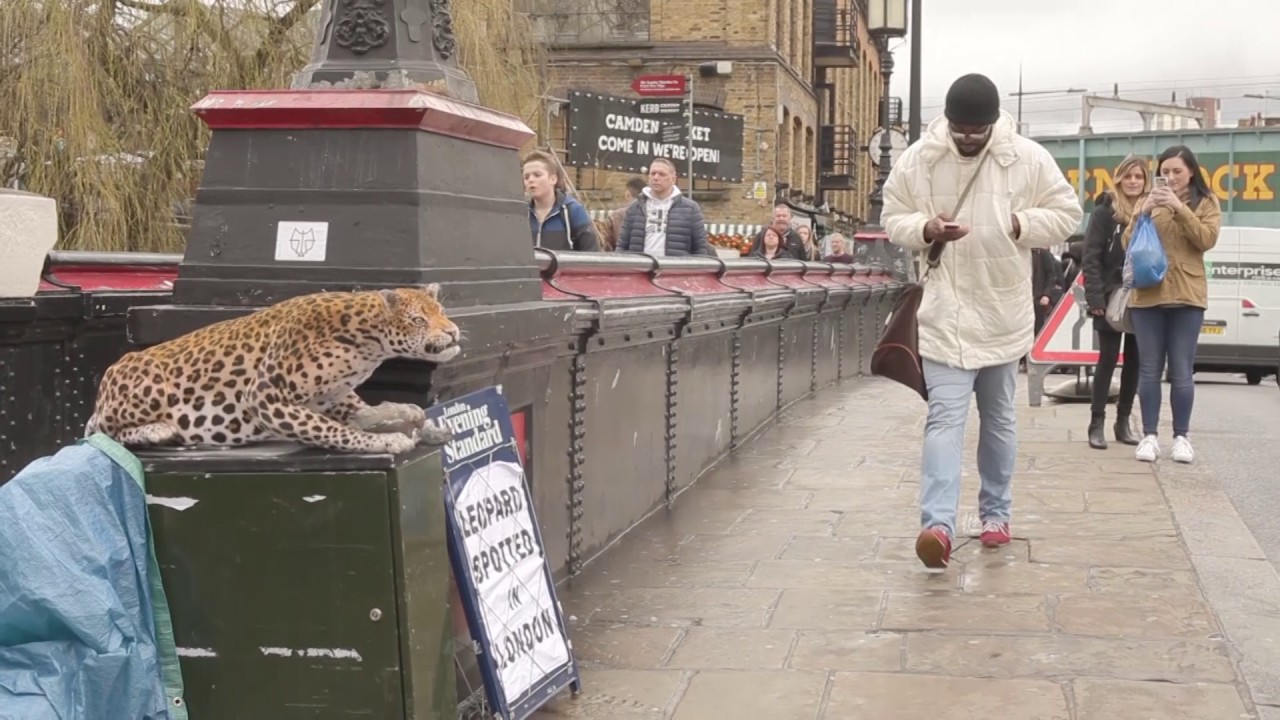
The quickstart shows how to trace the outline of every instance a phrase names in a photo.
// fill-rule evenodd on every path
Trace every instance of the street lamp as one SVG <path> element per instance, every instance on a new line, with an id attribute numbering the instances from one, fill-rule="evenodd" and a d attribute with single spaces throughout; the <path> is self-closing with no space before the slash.
<path id="1" fill-rule="evenodd" d="M 867 7 L 867 31 L 877 44 L 883 85 L 879 124 L 881 129 L 880 158 L 876 183 L 869 199 L 869 225 L 880 227 L 883 204 L 883 187 L 890 173 L 892 142 L 890 130 L 890 83 L 893 67 L 892 53 L 888 49 L 888 39 L 904 37 L 907 32 L 907 0 L 869 0 Z"/>

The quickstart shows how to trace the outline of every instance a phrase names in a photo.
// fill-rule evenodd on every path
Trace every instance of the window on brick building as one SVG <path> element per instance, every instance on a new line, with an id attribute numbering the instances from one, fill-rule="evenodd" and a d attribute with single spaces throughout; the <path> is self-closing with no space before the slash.
<path id="1" fill-rule="evenodd" d="M 607 44 L 648 41 L 650 37 L 650 0 L 513 0 L 516 10 L 526 15 L 533 26 L 535 38 L 540 42 L 554 45 L 577 44 Z"/>
<path id="2" fill-rule="evenodd" d="M 817 170 L 816 163 L 817 150 L 815 133 L 813 127 L 806 127 L 804 139 L 805 143 L 806 171 L 805 183 L 804 187 L 811 189 L 816 193 L 817 188 L 816 183 Z"/>
<path id="3" fill-rule="evenodd" d="M 776 49 L 782 58 L 789 61 L 791 50 L 791 2 L 787 0 L 776 0 L 776 28 L 777 38 Z"/>
<path id="4" fill-rule="evenodd" d="M 793 125 L 791 137 L 793 143 L 791 176 L 789 181 L 792 189 L 797 190 L 805 190 L 808 185 L 804 147 L 804 125 L 801 117 L 793 117 Z"/>
<path id="5" fill-rule="evenodd" d="M 779 127 L 779 136 L 777 142 L 778 164 L 775 183 L 784 182 L 790 184 L 792 175 L 793 152 L 791 115 L 788 109 L 784 108 L 782 122 Z"/>

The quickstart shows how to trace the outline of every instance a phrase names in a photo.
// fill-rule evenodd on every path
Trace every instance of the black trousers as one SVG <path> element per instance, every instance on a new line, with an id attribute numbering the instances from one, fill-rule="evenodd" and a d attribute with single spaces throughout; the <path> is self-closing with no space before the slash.
<path id="1" fill-rule="evenodd" d="M 1139 368 L 1138 342 L 1133 334 L 1115 332 L 1108 324 L 1104 329 L 1099 322 L 1095 327 L 1098 333 L 1099 343 L 1099 358 L 1093 378 L 1092 399 L 1091 410 L 1094 417 L 1104 417 L 1110 388 L 1122 345 L 1126 360 L 1122 368 L 1120 389 L 1117 404 L 1117 417 L 1130 416 L 1136 394 Z"/>

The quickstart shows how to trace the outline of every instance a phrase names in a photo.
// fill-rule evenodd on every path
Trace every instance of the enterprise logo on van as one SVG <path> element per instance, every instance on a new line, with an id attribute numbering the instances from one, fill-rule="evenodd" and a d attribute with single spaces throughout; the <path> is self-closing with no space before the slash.
<path id="1" fill-rule="evenodd" d="M 1215 261 L 1217 262 L 1205 262 L 1206 272 L 1210 280 L 1231 280 L 1261 282 L 1275 282 L 1280 283 L 1280 264 L 1258 263 L 1238 263 Z"/>

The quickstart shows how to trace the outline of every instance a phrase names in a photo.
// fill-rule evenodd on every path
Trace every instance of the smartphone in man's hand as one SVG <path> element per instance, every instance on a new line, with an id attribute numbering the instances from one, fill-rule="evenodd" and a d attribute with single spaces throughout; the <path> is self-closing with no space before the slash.
<path id="1" fill-rule="evenodd" d="M 938 216 L 928 222 L 925 229 L 925 237 L 931 241 L 952 242 L 965 236 L 968 232 L 968 228 L 963 225 L 943 216 Z"/>

